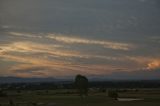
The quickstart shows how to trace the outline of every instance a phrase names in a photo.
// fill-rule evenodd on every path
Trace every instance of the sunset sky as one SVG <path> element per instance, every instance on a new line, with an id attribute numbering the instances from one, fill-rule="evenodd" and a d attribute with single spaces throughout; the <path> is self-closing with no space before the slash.
<path id="1" fill-rule="evenodd" d="M 126 71 L 131 72 L 141 70 L 153 71 L 156 69 L 160 69 L 160 0 L 0 0 L 0 76 L 38 77 L 45 77 L 68 76 L 79 74 L 92 75 L 107 75 L 116 72 Z"/>

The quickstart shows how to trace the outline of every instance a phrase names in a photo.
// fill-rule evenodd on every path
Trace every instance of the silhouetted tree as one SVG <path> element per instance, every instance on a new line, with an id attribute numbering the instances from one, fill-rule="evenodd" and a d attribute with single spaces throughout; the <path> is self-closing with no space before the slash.
<path id="1" fill-rule="evenodd" d="M 88 94 L 88 79 L 84 76 L 80 75 L 77 75 L 75 78 L 75 86 L 77 89 L 81 97 L 82 96 L 83 98 L 83 95 L 87 96 Z"/>

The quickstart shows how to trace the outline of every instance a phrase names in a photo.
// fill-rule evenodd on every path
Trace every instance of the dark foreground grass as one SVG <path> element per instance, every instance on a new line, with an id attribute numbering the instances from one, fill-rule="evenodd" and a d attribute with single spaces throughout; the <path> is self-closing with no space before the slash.
<path id="1" fill-rule="evenodd" d="M 144 90 L 144 91 L 142 90 L 137 92 L 133 92 L 129 91 L 130 92 L 125 92 L 119 93 L 120 97 L 122 97 L 141 98 L 145 100 L 137 101 L 121 102 L 108 97 L 106 93 L 90 92 L 89 96 L 82 99 L 82 98 L 75 94 L 65 94 L 63 90 L 61 91 L 53 90 L 55 91 L 49 91 L 49 93 L 45 93 L 45 91 L 23 91 L 20 93 L 15 92 L 17 91 L 5 91 L 8 93 L 8 97 L 0 97 L 0 104 L 2 104 L 2 106 L 7 106 L 9 99 L 11 99 L 15 102 L 13 103 L 22 103 L 18 105 L 21 106 L 33 106 L 34 102 L 35 103 L 41 106 L 47 106 L 48 104 L 56 106 L 160 106 L 160 93 L 159 91 L 149 90 L 150 91 Z M 61 93 L 55 93 L 57 92 L 63 92 Z"/>

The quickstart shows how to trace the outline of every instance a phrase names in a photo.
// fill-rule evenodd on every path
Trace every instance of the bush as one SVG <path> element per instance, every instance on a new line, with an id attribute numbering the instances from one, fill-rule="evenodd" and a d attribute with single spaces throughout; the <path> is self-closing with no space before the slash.
<path id="1" fill-rule="evenodd" d="M 118 97 L 118 93 L 117 92 L 113 90 L 109 90 L 108 92 L 108 96 L 112 98 L 117 99 Z"/>
<path id="2" fill-rule="evenodd" d="M 17 90 L 17 93 L 21 93 L 21 90 Z"/>
<path id="3" fill-rule="evenodd" d="M 106 92 L 106 89 L 105 88 L 101 88 L 100 87 L 99 92 L 104 93 Z"/>
<path id="4" fill-rule="evenodd" d="M 9 101 L 9 105 L 11 106 L 15 106 L 15 105 L 14 101 L 10 99 Z"/>

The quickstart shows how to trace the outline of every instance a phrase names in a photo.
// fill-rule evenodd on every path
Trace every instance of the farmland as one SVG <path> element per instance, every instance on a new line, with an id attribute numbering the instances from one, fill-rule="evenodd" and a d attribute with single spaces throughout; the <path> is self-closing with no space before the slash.
<path id="1" fill-rule="evenodd" d="M 108 97 L 107 90 L 102 92 L 97 89 L 91 89 L 89 92 L 88 96 L 86 97 L 81 98 L 76 92 L 76 90 L 72 89 L 66 89 L 46 90 L 7 90 L 3 91 L 8 95 L 5 97 L 0 97 L 0 104 L 3 106 L 9 106 L 9 102 L 11 101 L 15 104 L 13 105 L 24 106 L 68 106 L 136 106 L 159 106 L 160 104 L 160 89 L 148 89 L 142 88 L 144 89 L 119 89 L 118 92 L 119 98 L 138 98 L 143 100 L 131 101 L 119 101 L 112 98 Z"/>

